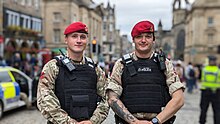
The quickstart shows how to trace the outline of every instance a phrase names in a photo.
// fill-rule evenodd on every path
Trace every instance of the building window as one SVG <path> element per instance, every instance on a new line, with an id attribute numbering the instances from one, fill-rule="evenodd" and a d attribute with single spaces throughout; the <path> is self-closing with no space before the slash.
<path id="1" fill-rule="evenodd" d="M 22 23 L 22 28 L 26 28 L 31 29 L 31 17 L 27 15 L 22 14 L 21 17 L 23 22 Z"/>
<path id="2" fill-rule="evenodd" d="M 75 22 L 77 21 L 77 17 L 75 13 L 73 16 L 73 17 L 72 21 Z M 61 18 L 61 17 L 60 16 L 60 18 Z"/>
<path id="3" fill-rule="evenodd" d="M 109 16 L 109 21 L 112 22 L 113 22 L 113 17 L 111 16 Z"/>
<path id="4" fill-rule="evenodd" d="M 106 35 L 103 34 L 102 39 L 104 41 L 108 40 L 107 39 Z"/>
<path id="5" fill-rule="evenodd" d="M 41 32 L 41 28 L 42 22 L 40 19 L 36 18 L 32 18 L 32 28 L 31 29 L 36 31 Z"/>
<path id="6" fill-rule="evenodd" d="M 14 12 L 12 11 L 6 10 L 6 13 L 8 21 L 7 26 L 11 26 L 11 25 L 15 26 L 19 26 L 20 22 L 19 23 L 20 19 L 19 13 Z"/>
<path id="7" fill-rule="evenodd" d="M 113 30 L 113 24 L 110 24 L 109 27 L 109 31 L 112 32 Z"/>
<path id="8" fill-rule="evenodd" d="M 103 24 L 103 30 L 106 30 L 107 29 L 107 25 L 105 21 Z"/>
<path id="9" fill-rule="evenodd" d="M 60 37 L 60 29 L 54 29 L 54 37 L 53 35 L 54 39 L 53 37 L 55 43 L 59 43 L 61 38 Z"/>
<path id="10" fill-rule="evenodd" d="M 112 44 L 110 44 L 109 47 L 109 52 L 112 52 Z"/>
<path id="11" fill-rule="evenodd" d="M 208 17 L 208 27 L 213 27 L 214 23 L 214 21 L 213 17 Z"/>
<path id="12" fill-rule="evenodd" d="M 32 5 L 32 0 L 26 0 L 27 5 L 30 6 Z"/>
<path id="13" fill-rule="evenodd" d="M 20 4 L 24 6 L 25 4 L 25 0 L 21 0 L 21 3 Z"/>
<path id="14" fill-rule="evenodd" d="M 105 15 L 103 18 L 104 23 L 106 20 L 107 22 L 107 17 Z"/>
<path id="15" fill-rule="evenodd" d="M 61 13 L 59 12 L 54 12 L 54 22 L 60 22 L 61 20 Z"/>
<path id="16" fill-rule="evenodd" d="M 211 33 L 209 34 L 208 35 L 208 41 L 209 43 L 213 43 L 214 37 L 213 39 L 214 35 Z"/>
<path id="17" fill-rule="evenodd" d="M 38 0 L 34 0 L 34 5 L 36 9 L 39 9 L 40 1 Z"/>

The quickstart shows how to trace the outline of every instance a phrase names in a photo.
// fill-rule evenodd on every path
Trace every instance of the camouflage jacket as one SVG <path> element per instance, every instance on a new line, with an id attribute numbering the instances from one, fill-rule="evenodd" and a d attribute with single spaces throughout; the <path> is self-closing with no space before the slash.
<path id="1" fill-rule="evenodd" d="M 74 124 L 75 120 L 69 116 L 68 115 L 63 109 L 61 109 L 60 103 L 54 92 L 55 90 L 55 81 L 59 72 L 59 68 L 56 63 L 57 63 L 57 59 L 52 59 L 44 66 L 40 77 L 38 86 L 37 95 L 37 105 L 40 111 L 45 118 L 49 121 L 55 124 Z M 90 120 L 93 124 L 99 124 L 103 122 L 101 121 L 104 121 L 108 114 L 109 108 L 109 106 L 106 100 L 105 94 L 106 80 L 105 74 L 100 67 L 96 67 L 96 72 L 98 81 L 97 82 L 97 94 L 103 97 L 102 98 L 102 99 L 100 103 L 99 103 Z M 82 61 L 83 62 L 77 63 L 73 63 L 76 64 L 85 64 L 85 56 Z"/>
<path id="2" fill-rule="evenodd" d="M 123 88 L 122 85 L 121 77 L 123 72 L 124 65 L 122 63 L 122 59 L 120 59 L 116 61 L 111 75 L 109 79 L 108 80 L 108 85 L 106 89 L 108 89 L 112 90 L 120 96 L 121 96 Z M 172 62 L 170 60 L 166 59 L 165 63 L 166 65 L 166 69 L 164 73 L 165 73 L 166 77 L 166 81 L 167 85 L 169 88 L 169 93 L 171 94 L 180 88 L 185 89 L 185 86 L 181 83 L 179 78 L 177 74 L 174 69 Z M 134 116 L 141 119 L 150 119 L 156 116 L 156 113 L 133 113 Z M 136 60 L 138 59 L 134 52 L 130 54 L 134 60 Z M 152 53 L 152 55 L 151 58 L 153 55 Z"/>

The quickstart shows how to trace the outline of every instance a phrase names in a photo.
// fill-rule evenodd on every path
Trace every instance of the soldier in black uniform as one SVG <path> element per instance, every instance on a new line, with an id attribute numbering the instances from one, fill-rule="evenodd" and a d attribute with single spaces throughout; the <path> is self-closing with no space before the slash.
<path id="1" fill-rule="evenodd" d="M 154 25 L 149 21 L 141 21 L 134 26 L 131 33 L 135 47 L 135 52 L 125 55 L 115 63 L 112 74 L 109 80 L 107 88 L 108 102 L 110 106 L 116 114 L 116 123 L 119 124 L 160 124 L 164 123 L 168 124 L 173 123 L 175 117 L 174 114 L 183 106 L 184 102 L 183 92 L 185 88 L 175 71 L 171 61 L 165 58 L 165 56 L 161 50 L 157 53 L 153 51 L 153 45 L 155 44 Z"/>

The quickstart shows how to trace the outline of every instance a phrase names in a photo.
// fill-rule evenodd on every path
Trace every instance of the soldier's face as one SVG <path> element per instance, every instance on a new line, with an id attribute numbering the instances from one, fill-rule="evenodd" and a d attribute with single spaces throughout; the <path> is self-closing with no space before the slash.
<path id="1" fill-rule="evenodd" d="M 134 37 L 133 41 L 135 45 L 135 50 L 140 53 L 149 53 L 153 47 L 155 41 L 153 41 L 153 34 L 151 33 L 143 33 L 139 35 L 135 37 Z"/>
<path id="2" fill-rule="evenodd" d="M 65 43 L 67 44 L 67 48 L 73 52 L 76 53 L 83 53 L 84 49 L 85 50 L 87 43 L 88 38 L 87 34 L 83 33 L 79 33 L 76 32 L 69 34 L 65 37 Z"/>

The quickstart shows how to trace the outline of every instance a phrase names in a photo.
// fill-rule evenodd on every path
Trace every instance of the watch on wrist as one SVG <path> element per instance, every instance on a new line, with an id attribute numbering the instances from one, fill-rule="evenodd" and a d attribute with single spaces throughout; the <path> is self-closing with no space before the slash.
<path id="1" fill-rule="evenodd" d="M 154 124 L 159 124 L 159 122 L 158 118 L 155 117 L 150 121 Z"/>

